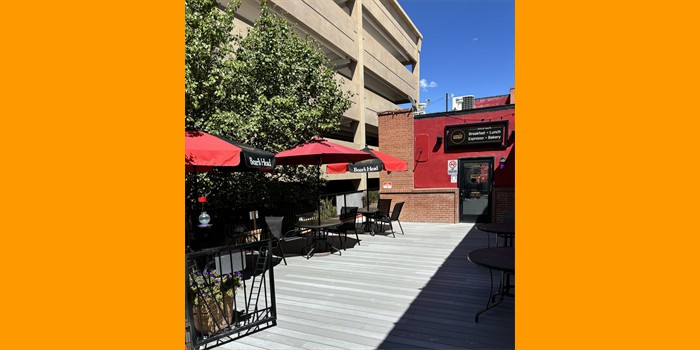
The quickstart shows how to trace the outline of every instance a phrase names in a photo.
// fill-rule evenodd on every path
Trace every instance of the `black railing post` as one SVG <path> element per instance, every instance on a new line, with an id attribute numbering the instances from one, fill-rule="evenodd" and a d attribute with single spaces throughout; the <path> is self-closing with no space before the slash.
<path id="1" fill-rule="evenodd" d="M 271 312 L 273 320 L 273 325 L 276 325 L 277 314 L 276 311 L 276 298 L 275 294 L 274 273 L 274 266 L 272 250 L 272 239 L 268 237 L 268 260 L 270 265 L 269 270 L 270 289 L 271 303 Z"/>
<path id="2" fill-rule="evenodd" d="M 193 313 L 193 303 L 192 296 L 190 292 L 190 286 L 189 271 L 191 268 L 191 263 L 190 259 L 186 255 L 185 274 L 185 297 L 186 319 L 188 328 L 188 332 L 186 339 L 186 344 L 188 349 L 193 349 L 196 338 L 196 332 Z"/>

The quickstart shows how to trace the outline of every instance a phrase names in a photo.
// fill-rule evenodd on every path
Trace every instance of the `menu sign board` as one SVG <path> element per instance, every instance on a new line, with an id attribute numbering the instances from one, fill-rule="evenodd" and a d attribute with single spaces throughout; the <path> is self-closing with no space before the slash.
<path id="1" fill-rule="evenodd" d="M 454 126 L 448 126 L 445 128 L 446 140 L 446 149 L 459 148 L 495 147 L 504 145 L 507 129 L 507 121 L 501 121 L 497 122 L 472 124 L 466 124 Z"/>

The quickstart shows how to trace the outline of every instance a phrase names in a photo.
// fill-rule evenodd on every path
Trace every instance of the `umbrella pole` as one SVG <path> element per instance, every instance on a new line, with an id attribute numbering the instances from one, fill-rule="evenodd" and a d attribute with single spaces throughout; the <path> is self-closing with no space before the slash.
<path id="1" fill-rule="evenodd" d="M 366 178 L 366 195 L 367 211 L 369 211 L 369 200 L 370 202 L 369 195 L 368 176 L 368 172 L 365 172 Z"/>
<path id="2" fill-rule="evenodd" d="M 196 166 L 197 165 L 193 166 L 193 173 L 194 179 L 193 183 L 194 189 L 195 198 L 198 198 L 198 194 L 197 179 L 197 170 Z"/>
<path id="3" fill-rule="evenodd" d="M 321 161 L 319 158 L 319 162 L 317 166 L 317 196 L 318 216 L 318 223 L 320 226 L 321 222 L 321 212 L 320 193 L 320 171 Z"/>
<path id="4" fill-rule="evenodd" d="M 194 199 L 197 204 L 199 195 L 198 194 L 198 183 L 197 170 L 196 166 L 197 165 L 193 166 L 193 173 L 194 179 L 193 183 L 194 189 L 195 199 Z M 193 220 L 193 224 L 195 223 L 197 218 L 195 212 L 196 214 L 196 209 L 195 209 L 189 214 L 191 215 Z M 194 207 L 192 208 L 196 208 L 196 203 Z"/>

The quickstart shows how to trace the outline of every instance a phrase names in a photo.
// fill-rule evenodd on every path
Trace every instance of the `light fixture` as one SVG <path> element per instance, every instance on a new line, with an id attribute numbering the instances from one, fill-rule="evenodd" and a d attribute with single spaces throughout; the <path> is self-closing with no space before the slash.
<path id="1" fill-rule="evenodd" d="M 499 168 L 502 169 L 506 166 L 505 165 L 506 160 L 505 156 L 501 156 L 499 163 Z"/>
<path id="2" fill-rule="evenodd" d="M 198 218 L 199 221 L 201 226 L 208 226 L 208 225 L 210 221 L 210 217 L 207 213 L 206 211 L 202 210 L 202 211 Z"/>

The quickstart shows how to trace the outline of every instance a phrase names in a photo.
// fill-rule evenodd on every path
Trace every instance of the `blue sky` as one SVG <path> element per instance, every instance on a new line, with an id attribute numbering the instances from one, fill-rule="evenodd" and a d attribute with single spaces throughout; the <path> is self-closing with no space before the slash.
<path id="1" fill-rule="evenodd" d="M 477 97 L 484 97 L 508 94 L 510 88 L 514 86 L 514 0 L 397 0 L 423 36 L 420 66 L 420 77 L 421 81 L 420 102 L 425 102 L 429 98 L 430 102 L 426 109 L 429 113 L 445 111 L 445 94 L 457 96 L 470 95 Z M 451 98 L 448 105 L 451 109 Z"/>

